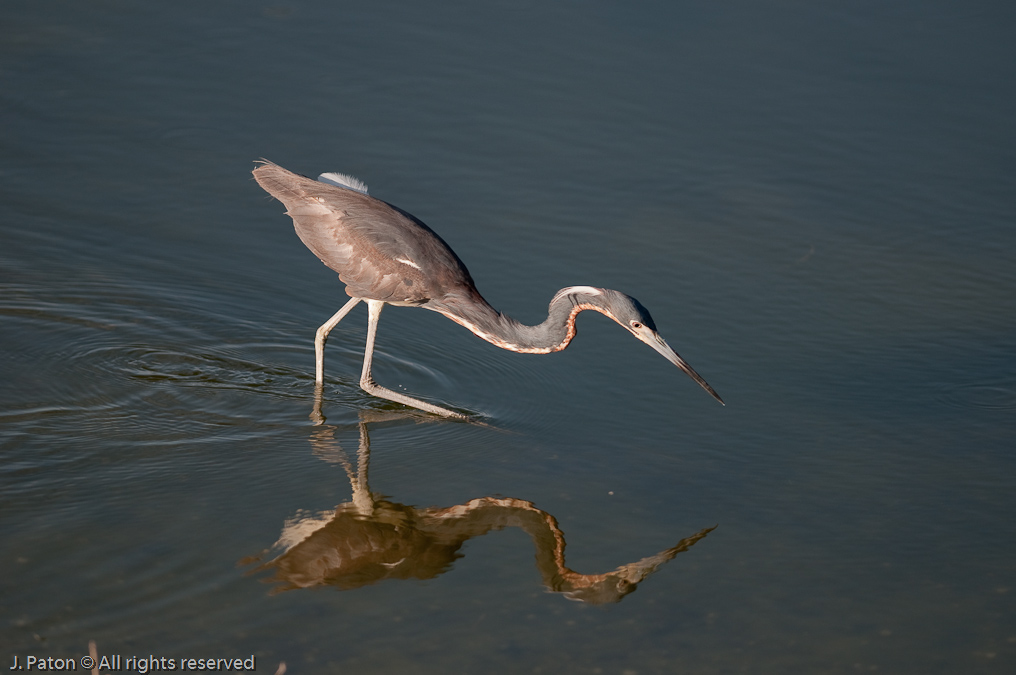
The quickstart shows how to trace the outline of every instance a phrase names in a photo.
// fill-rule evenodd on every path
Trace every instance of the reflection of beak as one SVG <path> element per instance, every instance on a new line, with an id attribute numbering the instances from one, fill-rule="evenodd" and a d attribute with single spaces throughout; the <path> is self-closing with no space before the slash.
<path id="1" fill-rule="evenodd" d="M 686 373 L 719 402 L 724 405 L 726 405 L 713 388 L 699 375 L 656 333 L 650 333 L 648 336 L 637 333 L 634 335 L 653 348 L 668 360 Z"/>

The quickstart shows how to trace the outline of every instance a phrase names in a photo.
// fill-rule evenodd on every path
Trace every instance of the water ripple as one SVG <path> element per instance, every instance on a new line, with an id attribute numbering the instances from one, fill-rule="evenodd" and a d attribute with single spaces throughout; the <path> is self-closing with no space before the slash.
<path id="1" fill-rule="evenodd" d="M 233 315 L 222 313 L 228 302 L 211 290 L 141 284 L 130 286 L 107 279 L 90 279 L 67 287 L 45 282 L 0 285 L 0 317 L 17 329 L 5 331 L 5 359 L 0 365 L 4 376 L 12 385 L 0 410 L 9 440 L 30 435 L 38 439 L 96 434 L 114 443 L 178 445 L 225 437 L 246 438 L 260 428 L 305 426 L 313 399 L 313 328 L 294 327 L 289 317 L 248 320 L 240 309 Z M 516 408 L 502 393 L 551 386 L 553 379 L 532 360 L 496 350 L 438 317 L 422 331 L 393 331 L 379 341 L 376 365 L 379 381 L 392 388 L 501 421 Z M 359 409 L 390 410 L 403 407 L 368 395 L 357 386 L 363 347 L 363 315 L 354 315 L 334 332 L 328 346 L 324 411 L 333 422 L 354 417 Z"/>
<path id="2" fill-rule="evenodd" d="M 1007 410 L 1016 409 L 1016 383 L 1006 382 L 1008 383 L 977 383 L 956 387 L 938 394 L 939 400 L 951 406 L 961 408 L 977 408 L 991 410 Z"/>

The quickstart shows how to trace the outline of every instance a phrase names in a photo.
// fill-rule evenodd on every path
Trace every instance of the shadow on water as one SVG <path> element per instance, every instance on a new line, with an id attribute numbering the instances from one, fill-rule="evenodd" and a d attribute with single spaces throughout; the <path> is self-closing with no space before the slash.
<path id="1" fill-rule="evenodd" d="M 347 591 L 391 579 L 432 579 L 450 570 L 466 541 L 506 527 L 517 527 L 529 535 L 535 547 L 536 564 L 546 589 L 567 598 L 592 604 L 615 603 L 636 590 L 639 584 L 669 561 L 705 537 L 716 526 L 703 529 L 663 551 L 603 574 L 581 574 L 565 566 L 565 537 L 554 516 L 519 498 L 480 497 L 457 506 L 420 508 L 393 502 L 370 490 L 368 482 L 370 443 L 368 425 L 405 419 L 405 414 L 366 412 L 360 414 L 358 463 L 355 469 L 335 438 L 336 426 L 321 426 L 313 431 L 310 440 L 314 454 L 326 462 L 343 465 L 352 487 L 352 500 L 337 506 L 334 511 L 288 519 L 277 542 L 262 554 L 239 561 L 243 566 L 260 562 L 264 556 L 276 554 L 274 558 L 259 565 L 253 572 L 274 571 L 265 581 L 278 583 L 272 593 L 328 585 Z"/>

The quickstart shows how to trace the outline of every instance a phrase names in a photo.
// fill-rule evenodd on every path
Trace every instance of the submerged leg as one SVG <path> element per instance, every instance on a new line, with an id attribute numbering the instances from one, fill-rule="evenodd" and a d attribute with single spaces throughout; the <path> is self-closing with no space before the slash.
<path id="1" fill-rule="evenodd" d="M 324 324 L 317 329 L 315 340 L 316 372 L 316 383 L 319 385 L 323 384 L 324 354 L 324 345 L 329 333 L 353 307 L 362 300 L 359 298 L 352 298 Z"/>
<path id="2" fill-rule="evenodd" d="M 462 419 L 468 419 L 465 415 L 389 390 L 375 383 L 371 375 L 371 368 L 378 321 L 384 302 L 375 300 L 367 300 L 369 315 L 369 319 L 364 362 L 361 376 L 360 385 L 365 391 L 375 396 L 398 402 L 408 406 L 446 417 Z"/>
<path id="3" fill-rule="evenodd" d="M 314 402 L 309 418 L 316 427 L 325 423 L 326 419 L 323 413 L 323 387 L 322 383 L 315 383 Z"/>

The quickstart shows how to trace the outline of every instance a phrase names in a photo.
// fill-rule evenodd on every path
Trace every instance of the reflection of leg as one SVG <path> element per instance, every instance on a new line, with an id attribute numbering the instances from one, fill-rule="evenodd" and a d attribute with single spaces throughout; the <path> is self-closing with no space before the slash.
<path id="1" fill-rule="evenodd" d="M 329 333 L 354 306 L 360 302 L 360 298 L 352 298 L 324 324 L 317 329 L 315 340 L 316 374 L 316 383 L 320 385 L 323 381 L 324 357 L 324 345 Z"/>
<path id="2" fill-rule="evenodd" d="M 360 442 L 358 454 L 358 465 L 355 472 L 347 456 L 335 438 L 336 427 L 330 425 L 321 427 L 311 432 L 310 441 L 314 455 L 331 464 L 339 463 L 345 471 L 352 490 L 352 500 L 358 512 L 364 515 L 370 515 L 373 511 L 373 501 L 367 481 L 367 468 L 369 460 L 369 439 L 365 422 L 360 422 Z"/>
<path id="3" fill-rule="evenodd" d="M 368 515 L 372 513 L 374 506 L 368 483 L 368 472 L 370 448 L 369 434 L 366 421 L 360 420 L 359 425 L 360 440 L 356 481 L 351 483 L 353 489 L 352 500 L 357 509 L 361 514 Z"/>
<path id="4" fill-rule="evenodd" d="M 352 481 L 353 470 L 347 455 L 335 437 L 337 427 L 329 425 L 312 430 L 309 439 L 314 456 L 330 464 L 338 464 L 342 466 Z"/>
<path id="5" fill-rule="evenodd" d="M 367 392 L 375 396 L 398 402 L 408 406 L 446 417 L 462 419 L 468 419 L 465 415 L 392 391 L 375 383 L 371 375 L 371 367 L 378 320 L 384 305 L 383 301 L 367 300 L 368 305 L 369 317 L 365 355 L 360 383 L 361 387 Z"/>

